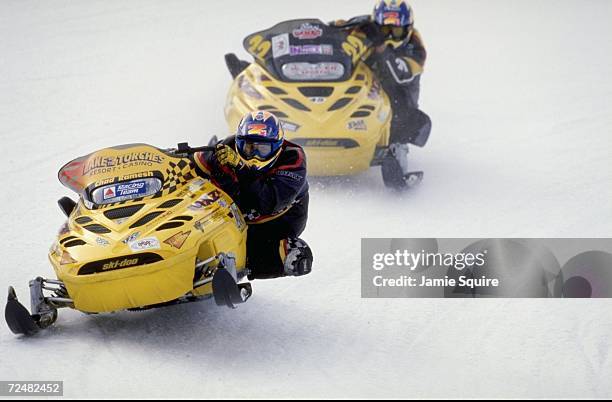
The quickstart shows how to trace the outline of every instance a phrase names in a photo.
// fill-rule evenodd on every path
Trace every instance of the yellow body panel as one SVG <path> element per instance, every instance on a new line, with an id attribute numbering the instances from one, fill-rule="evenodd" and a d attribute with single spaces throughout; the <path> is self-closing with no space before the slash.
<path id="1" fill-rule="evenodd" d="M 389 99 L 376 80 L 371 70 L 363 63 L 358 64 L 349 80 L 344 82 L 284 82 L 276 79 L 257 63 L 253 63 L 234 80 L 228 95 L 225 108 L 225 115 L 231 132 L 235 131 L 242 117 L 252 110 L 264 109 L 276 114 L 284 122 L 286 138 L 303 146 L 308 157 L 308 173 L 313 176 L 329 176 L 357 174 L 368 169 L 374 157 L 376 148 L 388 146 L 391 116 L 391 108 Z M 308 88 L 321 88 L 334 89 L 330 96 L 307 96 L 309 92 Z M 341 99 L 348 99 L 348 103 L 336 110 L 328 110 Z M 292 101 L 296 101 L 310 110 L 291 105 Z M 253 88 L 259 95 L 252 92 Z"/>
<path id="2" fill-rule="evenodd" d="M 206 260 L 222 252 L 234 255 L 239 273 L 246 268 L 246 225 L 240 212 L 229 196 L 208 180 L 197 177 L 189 160 L 183 159 L 182 168 L 176 168 L 180 159 L 150 146 L 137 145 L 101 150 L 64 167 L 79 173 L 68 179 L 60 177 L 64 183 L 75 190 L 110 182 L 115 178 L 122 178 L 152 173 L 164 175 L 166 185 L 160 195 L 101 207 L 92 206 L 82 195 L 79 202 L 51 249 L 49 257 L 58 278 L 64 282 L 76 309 L 93 313 L 139 308 L 172 301 L 185 295 L 201 296 L 213 293 L 210 285 L 193 290 L 196 259 Z M 140 210 L 127 218 L 113 219 L 113 212 L 133 205 L 143 205 Z M 151 161 L 126 161 L 120 157 L 127 154 L 135 155 Z M 109 233 L 95 233 L 87 228 L 94 224 L 106 228 Z M 140 266 L 149 254 L 154 254 L 161 260 Z M 139 220 L 152 213 L 158 213 L 156 217 L 139 226 Z M 96 272 L 83 274 L 88 263 L 96 267 Z M 101 159 L 112 166 L 94 167 Z M 162 205 L 174 199 L 176 204 L 170 207 Z M 173 222 L 166 230 L 162 225 Z"/>

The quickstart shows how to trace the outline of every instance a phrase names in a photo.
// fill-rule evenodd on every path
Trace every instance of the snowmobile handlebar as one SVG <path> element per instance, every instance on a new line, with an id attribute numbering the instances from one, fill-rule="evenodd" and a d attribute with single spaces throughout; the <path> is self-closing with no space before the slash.
<path id="1" fill-rule="evenodd" d="M 184 142 L 185 143 L 179 143 L 176 148 L 169 149 L 168 151 L 173 154 L 178 155 L 192 155 L 198 152 L 210 152 L 215 151 L 216 147 L 214 146 L 190 147 L 188 143 Z"/>

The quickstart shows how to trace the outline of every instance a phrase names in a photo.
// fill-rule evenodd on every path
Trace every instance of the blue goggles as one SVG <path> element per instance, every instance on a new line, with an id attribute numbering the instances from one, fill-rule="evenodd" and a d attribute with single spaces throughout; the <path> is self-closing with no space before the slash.
<path id="1" fill-rule="evenodd" d="M 280 142 L 264 141 L 259 140 L 257 141 L 251 139 L 238 137 L 236 143 L 238 150 L 243 157 L 247 159 L 256 159 L 265 161 L 272 157 L 280 147 Z"/>

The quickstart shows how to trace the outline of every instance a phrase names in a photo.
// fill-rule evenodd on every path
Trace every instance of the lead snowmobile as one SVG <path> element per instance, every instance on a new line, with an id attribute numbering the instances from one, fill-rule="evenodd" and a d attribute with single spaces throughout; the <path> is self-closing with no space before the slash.
<path id="1" fill-rule="evenodd" d="M 16 334 L 32 335 L 56 322 L 59 308 L 71 308 L 86 313 L 102 313 L 123 310 L 141 310 L 214 298 L 216 304 L 233 308 L 247 300 L 252 294 L 251 284 L 241 281 L 247 276 L 246 261 L 246 224 L 240 211 L 232 199 L 211 181 L 198 176 L 189 156 L 196 151 L 208 150 L 208 146 L 194 149 L 183 143 L 175 149 L 163 150 L 144 144 L 137 144 L 107 148 L 77 159 L 64 166 L 59 173 L 60 182 L 79 196 L 77 203 L 66 196 L 57 202 L 67 218 L 51 248 L 48 256 L 56 275 L 55 279 L 36 278 L 30 282 L 31 314 L 18 300 L 13 286 L 9 288 L 5 317 L 9 328 Z"/>
<path id="2" fill-rule="evenodd" d="M 246 112 L 253 110 L 268 110 L 281 119 L 288 139 L 304 148 L 309 162 L 309 175 L 314 176 L 333 176 L 354 175 L 367 170 L 372 166 L 381 166 L 384 184 L 389 187 L 402 189 L 417 184 L 422 180 L 423 172 L 417 171 L 404 175 L 404 170 L 393 156 L 390 147 L 390 131 L 392 115 L 390 100 L 372 71 L 362 60 L 368 49 L 350 36 L 348 26 L 336 27 L 328 25 L 317 19 L 302 19 L 283 22 L 267 30 L 249 35 L 244 41 L 244 47 L 254 59 L 253 64 L 240 60 L 233 54 L 226 55 L 226 63 L 234 80 L 227 96 L 225 114 L 229 127 L 236 127 Z M 414 134 L 412 144 L 423 148 L 428 140 L 430 131 Z M 414 117 L 429 119 L 423 112 Z"/>

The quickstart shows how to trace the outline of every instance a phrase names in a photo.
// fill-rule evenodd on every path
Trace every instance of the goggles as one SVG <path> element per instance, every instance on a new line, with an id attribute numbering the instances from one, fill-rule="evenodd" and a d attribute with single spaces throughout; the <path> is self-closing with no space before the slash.
<path id="1" fill-rule="evenodd" d="M 382 34 L 386 37 L 392 37 L 395 39 L 402 39 L 406 38 L 409 32 L 409 28 L 407 27 L 399 26 L 385 25 L 381 27 L 381 29 Z"/>
<path id="2" fill-rule="evenodd" d="M 246 159 L 256 159 L 264 161 L 269 159 L 278 149 L 275 143 L 262 141 L 258 142 L 252 140 L 241 138 L 237 138 L 236 143 L 238 150 L 242 156 Z"/>

